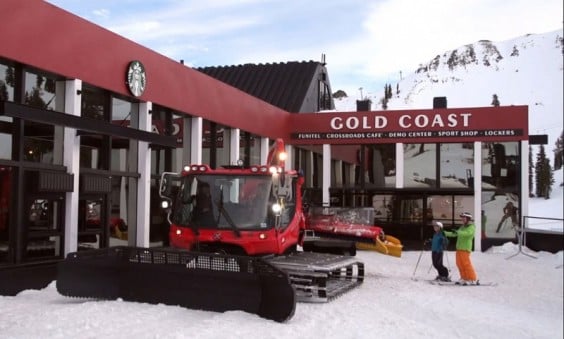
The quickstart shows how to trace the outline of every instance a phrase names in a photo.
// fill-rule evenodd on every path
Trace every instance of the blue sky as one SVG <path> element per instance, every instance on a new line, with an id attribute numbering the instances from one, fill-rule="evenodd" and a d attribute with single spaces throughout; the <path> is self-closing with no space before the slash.
<path id="1" fill-rule="evenodd" d="M 209 1 L 175 0 L 100 0 L 94 1 L 72 0 L 47 0 L 51 3 L 175 60 L 184 60 L 186 65 L 194 67 L 311 60 L 321 61 L 321 55 L 325 54 L 332 90 L 344 89 L 350 96 L 360 96 L 359 87 L 363 87 L 364 93 L 381 91 L 385 83 L 396 84 L 402 72 L 403 76 L 414 72 L 419 65 L 446 51 L 481 40 L 503 41 L 531 33 L 544 33 L 563 28 L 563 5 L 561 0 L 514 0 L 510 1 L 488 0 L 427 0 L 347 0 L 304 1 L 300 0 L 213 0 Z"/>

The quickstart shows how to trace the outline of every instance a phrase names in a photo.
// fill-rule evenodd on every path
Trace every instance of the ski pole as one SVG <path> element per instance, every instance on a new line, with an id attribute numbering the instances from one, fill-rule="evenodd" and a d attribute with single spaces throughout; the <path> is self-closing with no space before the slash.
<path id="1" fill-rule="evenodd" d="M 419 264 L 424 250 L 422 249 L 419 255 L 414 271 L 412 276 L 412 280 L 414 280 L 416 272 L 417 269 Z"/>
<path id="2" fill-rule="evenodd" d="M 424 251 L 425 243 L 424 243 L 420 252 L 415 268 L 412 276 L 412 280 L 414 280 L 416 271 L 420 262 L 422 255 Z"/>

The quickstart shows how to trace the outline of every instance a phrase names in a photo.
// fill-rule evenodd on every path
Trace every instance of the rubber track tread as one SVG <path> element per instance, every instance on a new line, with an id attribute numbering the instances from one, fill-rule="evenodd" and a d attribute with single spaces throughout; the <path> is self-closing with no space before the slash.
<path id="1" fill-rule="evenodd" d="M 132 247 L 113 247 L 107 249 L 70 253 L 65 260 L 58 264 L 57 289 L 60 294 L 72 297 L 107 299 L 113 300 L 119 298 L 123 300 L 159 304 L 177 305 L 189 308 L 221 312 L 232 310 L 240 310 L 256 314 L 262 317 L 280 322 L 284 322 L 292 317 L 295 311 L 296 297 L 287 274 L 261 258 L 192 252 L 169 249 L 152 249 Z"/>

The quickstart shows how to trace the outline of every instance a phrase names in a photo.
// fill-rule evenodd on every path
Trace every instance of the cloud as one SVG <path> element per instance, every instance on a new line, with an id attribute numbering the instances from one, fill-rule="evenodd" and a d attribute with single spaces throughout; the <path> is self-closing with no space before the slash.
<path id="1" fill-rule="evenodd" d="M 110 16 L 110 11 L 106 9 L 97 9 L 92 11 L 93 15 L 104 19 L 108 19 Z"/>

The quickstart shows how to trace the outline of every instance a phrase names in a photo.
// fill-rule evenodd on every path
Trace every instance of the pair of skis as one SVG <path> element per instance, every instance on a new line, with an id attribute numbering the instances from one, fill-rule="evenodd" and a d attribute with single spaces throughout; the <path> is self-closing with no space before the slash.
<path id="1" fill-rule="evenodd" d="M 469 284 L 460 283 L 452 281 L 451 281 L 430 280 L 429 282 L 434 285 L 449 286 L 460 286 L 464 287 L 477 286 L 496 286 L 497 284 L 498 283 L 492 282 L 485 282 L 477 281 L 477 283 Z"/>

